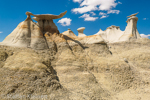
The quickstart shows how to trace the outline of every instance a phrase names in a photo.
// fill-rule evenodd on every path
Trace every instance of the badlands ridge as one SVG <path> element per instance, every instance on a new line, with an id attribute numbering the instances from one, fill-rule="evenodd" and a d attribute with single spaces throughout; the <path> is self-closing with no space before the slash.
<path id="1" fill-rule="evenodd" d="M 138 32 L 137 28 L 137 24 L 138 18 L 136 17 L 137 13 L 129 16 L 127 20 L 127 25 L 125 31 L 121 31 L 118 26 L 112 26 L 108 27 L 105 31 L 100 30 L 99 32 L 94 35 L 88 36 L 84 33 L 85 28 L 83 27 L 77 29 L 78 33 L 77 37 L 70 29 L 60 34 L 59 30 L 53 21 L 55 19 L 63 17 L 67 12 L 64 12 L 59 15 L 55 15 L 47 14 L 37 15 L 27 12 L 27 19 L 19 24 L 14 31 L 7 36 L 4 41 L 0 43 L 0 100 L 149 100 L 150 96 L 150 40 L 145 38 L 141 38 Z M 37 23 L 33 22 L 34 19 Z M 32 19 L 31 16 L 35 16 Z"/>
<path id="2" fill-rule="evenodd" d="M 77 36 L 69 29 L 61 34 L 60 34 L 58 29 L 53 20 L 56 19 L 63 17 L 67 12 L 67 11 L 64 12 L 57 16 L 57 15 L 46 14 L 40 15 L 35 15 L 30 12 L 26 12 L 27 18 L 27 19 L 19 24 L 13 32 L 6 37 L 2 43 L 0 43 L 2 45 L 14 46 L 19 47 L 23 47 L 37 49 L 46 49 L 50 48 L 52 40 L 53 41 L 58 42 L 58 40 L 61 44 L 66 41 L 69 40 L 69 43 L 73 45 L 73 44 L 77 44 L 78 42 L 82 44 L 86 44 L 105 43 L 113 43 L 117 42 L 128 41 L 131 39 L 137 39 L 141 38 L 139 32 L 138 34 L 137 25 L 138 18 L 135 16 L 139 13 L 137 13 L 127 17 L 129 17 L 127 21 L 127 26 L 125 30 L 126 31 L 121 31 L 119 27 L 117 26 L 113 26 L 113 25 L 109 27 L 104 31 L 103 32 L 100 28 L 100 31 L 94 35 L 90 36 L 86 36 L 83 32 L 85 28 L 83 27 L 77 29 L 78 33 L 78 36 Z M 33 21 L 30 16 L 34 16 L 33 19 L 38 22 L 37 23 L 33 22 Z M 51 34 L 59 39 L 52 38 Z"/>

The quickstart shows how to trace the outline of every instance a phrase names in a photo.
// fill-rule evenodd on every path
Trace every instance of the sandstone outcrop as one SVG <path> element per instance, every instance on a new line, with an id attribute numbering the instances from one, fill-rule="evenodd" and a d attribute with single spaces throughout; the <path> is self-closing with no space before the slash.
<path id="1" fill-rule="evenodd" d="M 81 44 L 79 45 L 88 44 L 98 44 L 98 43 L 102 44 L 106 44 L 106 43 L 103 38 L 99 35 L 94 35 L 88 36 L 84 35 L 84 37 L 82 33 L 82 36 L 76 36 L 73 34 L 72 33 L 74 32 L 71 31 L 71 34 L 68 34 L 68 31 L 66 31 L 61 34 L 63 34 L 63 38 L 68 42 L 69 45 Z"/>
<path id="2" fill-rule="evenodd" d="M 70 30 L 72 29 L 69 29 L 61 34 L 72 37 L 76 37 L 77 36 L 73 33 L 74 32 Z"/>
<path id="3" fill-rule="evenodd" d="M 136 16 L 138 13 L 134 14 L 131 15 L 127 17 L 129 17 L 127 21 L 127 25 L 125 31 L 122 31 L 121 32 L 120 27 L 116 26 L 113 25 L 109 27 L 104 31 L 100 30 L 97 34 L 96 32 L 96 35 L 101 35 L 104 40 L 110 43 L 120 42 L 125 41 L 127 41 L 131 39 L 137 39 L 141 38 L 139 33 L 137 29 L 137 24 L 138 18 Z"/>

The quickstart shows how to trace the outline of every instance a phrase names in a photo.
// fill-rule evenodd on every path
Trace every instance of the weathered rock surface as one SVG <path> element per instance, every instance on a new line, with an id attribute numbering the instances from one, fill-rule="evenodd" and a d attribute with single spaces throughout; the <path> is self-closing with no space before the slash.
<path id="1" fill-rule="evenodd" d="M 140 39 L 136 41 L 130 40 L 132 41 L 127 42 L 108 44 L 97 43 L 97 44 L 81 44 L 70 45 L 68 41 L 62 39 L 60 34 L 46 34 L 52 38 L 48 40 L 54 44 L 49 49 L 45 50 L 35 50 L 28 48 L 21 48 L 4 46 L 0 46 L 0 99 L 3 100 L 11 99 L 36 100 L 42 99 L 47 100 L 110 100 L 148 100 L 150 97 L 149 95 L 150 91 L 150 62 L 149 64 L 150 56 L 150 39 Z M 61 41 L 56 42 L 57 39 Z"/>
<path id="2" fill-rule="evenodd" d="M 72 29 L 69 29 L 61 34 L 66 35 L 70 37 L 75 37 L 77 36 L 73 33 L 74 32 L 70 30 Z"/>
<path id="3" fill-rule="evenodd" d="M 135 16 L 139 13 L 135 13 L 137 14 L 133 14 L 127 17 L 129 17 L 127 20 L 127 25 L 125 31 L 121 31 L 120 28 L 121 27 L 115 26 L 113 25 L 109 27 L 104 31 L 103 32 L 100 28 L 100 30 L 97 34 L 96 32 L 96 35 L 101 35 L 104 40 L 110 43 L 120 42 L 125 41 L 129 41 L 131 39 L 137 39 L 141 38 L 139 33 L 137 29 L 137 24 L 138 18 Z"/>

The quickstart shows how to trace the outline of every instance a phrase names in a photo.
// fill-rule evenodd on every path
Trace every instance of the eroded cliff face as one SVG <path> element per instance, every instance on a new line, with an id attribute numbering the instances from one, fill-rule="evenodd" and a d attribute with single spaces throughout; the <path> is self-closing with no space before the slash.
<path id="1" fill-rule="evenodd" d="M 145 100 L 149 100 L 150 86 L 150 62 L 149 64 L 150 56 L 150 39 L 140 39 L 136 41 L 122 42 L 123 43 L 105 44 L 100 43 L 92 44 L 81 44 L 78 42 L 75 44 L 69 44 L 71 40 L 67 40 L 63 39 L 58 35 L 51 34 L 51 40 L 61 40 L 59 41 L 48 41 L 51 45 L 49 49 L 43 50 L 34 50 L 30 48 L 21 48 L 5 46 L 0 46 L 0 99 L 5 100 L 14 98 L 15 99 L 27 99 L 36 100 L 41 99 L 50 100 L 63 100 L 61 99 L 70 100 L 139 100 L 137 99 Z"/>

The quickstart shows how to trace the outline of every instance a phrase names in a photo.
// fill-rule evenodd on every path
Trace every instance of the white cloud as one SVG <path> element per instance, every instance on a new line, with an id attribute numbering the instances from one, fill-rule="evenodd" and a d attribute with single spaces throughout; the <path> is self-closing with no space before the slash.
<path id="1" fill-rule="evenodd" d="M 4 33 L 2 32 L 0 31 L 0 33 Z"/>
<path id="2" fill-rule="evenodd" d="M 148 18 L 143 18 L 143 20 L 148 20 Z"/>
<path id="3" fill-rule="evenodd" d="M 73 10 L 71 11 L 77 14 L 78 13 L 82 14 L 88 12 L 96 10 L 98 10 L 97 7 L 93 6 L 84 6 L 84 7 L 71 9 Z"/>
<path id="4" fill-rule="evenodd" d="M 108 14 L 112 13 L 115 14 L 113 13 L 119 14 L 120 12 L 120 10 L 110 10 L 106 13 Z"/>
<path id="5" fill-rule="evenodd" d="M 101 15 L 100 19 L 106 18 L 110 15 L 105 14 L 107 13 L 100 12 L 99 15 Z"/>
<path id="6" fill-rule="evenodd" d="M 79 17 L 80 18 L 84 18 L 84 21 L 94 21 L 99 18 L 97 17 L 91 17 L 90 14 L 85 14 Z"/>
<path id="7" fill-rule="evenodd" d="M 63 26 L 70 26 L 71 25 L 71 21 L 73 21 L 69 18 L 64 18 L 60 19 L 57 23 L 59 23 Z"/>
<path id="8" fill-rule="evenodd" d="M 93 12 L 89 12 L 93 15 L 91 16 L 95 16 L 97 14 Z"/>
<path id="9" fill-rule="evenodd" d="M 99 19 L 107 18 L 108 16 L 109 15 L 104 15 Z"/>
<path id="10" fill-rule="evenodd" d="M 118 4 L 114 2 L 117 0 L 101 0 L 100 7 L 99 5 L 99 10 L 109 10 L 116 7 L 117 5 Z"/>
<path id="11" fill-rule="evenodd" d="M 119 0 L 118 3 L 118 4 L 122 4 Z"/>
<path id="12" fill-rule="evenodd" d="M 145 34 L 141 34 L 139 35 L 143 38 L 149 38 L 150 36 L 150 34 L 146 35 Z"/>
<path id="13" fill-rule="evenodd" d="M 98 14 L 103 16 L 104 15 L 108 15 L 106 13 L 101 12 Z"/>
<path id="14" fill-rule="evenodd" d="M 77 1 L 75 2 L 80 1 L 79 4 L 80 2 L 80 6 L 81 7 L 72 9 L 72 12 L 77 13 L 83 14 L 84 13 L 92 11 L 101 10 L 105 10 L 106 11 L 111 10 L 111 9 L 116 7 L 119 2 L 117 3 L 116 4 L 116 0 L 74 0 L 72 1 Z"/>
<path id="15" fill-rule="evenodd" d="M 76 2 L 81 3 L 83 1 L 81 0 L 73 0 L 73 2 Z"/>

